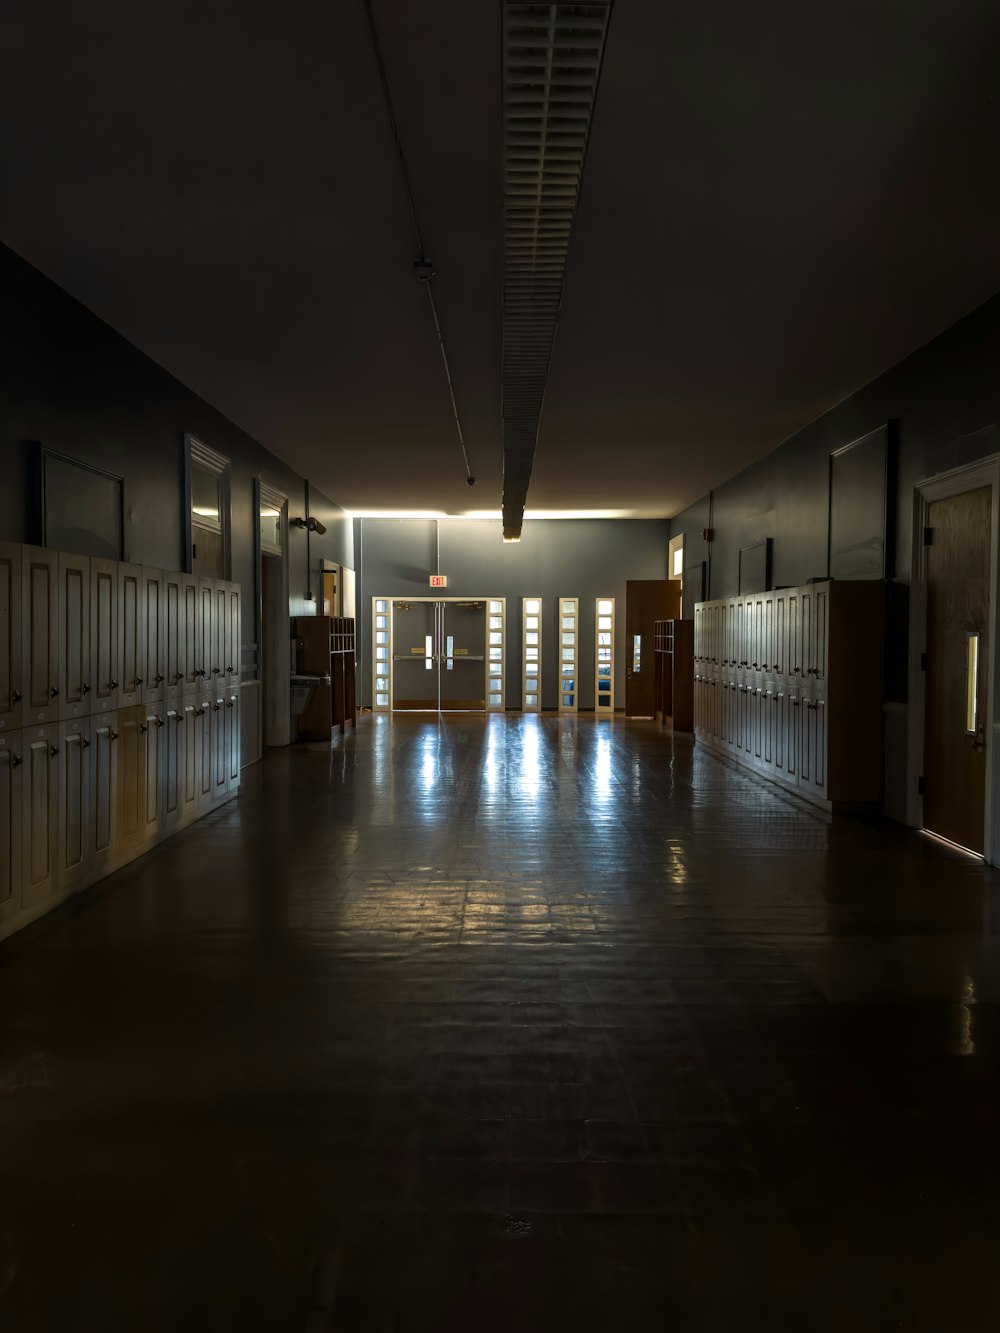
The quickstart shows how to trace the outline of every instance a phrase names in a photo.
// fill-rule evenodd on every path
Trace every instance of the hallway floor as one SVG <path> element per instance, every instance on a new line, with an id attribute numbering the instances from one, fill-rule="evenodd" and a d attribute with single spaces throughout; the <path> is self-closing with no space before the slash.
<path id="1" fill-rule="evenodd" d="M 517 716 L 371 719 L 337 745 L 278 752 L 245 773 L 241 798 L 0 947 L 0 1319 L 5 1331 L 408 1333 L 660 1330 L 711 1333 L 975 1333 L 1000 1327 L 1000 1016 L 999 879 L 970 859 L 897 826 L 829 818 L 650 724 Z"/>

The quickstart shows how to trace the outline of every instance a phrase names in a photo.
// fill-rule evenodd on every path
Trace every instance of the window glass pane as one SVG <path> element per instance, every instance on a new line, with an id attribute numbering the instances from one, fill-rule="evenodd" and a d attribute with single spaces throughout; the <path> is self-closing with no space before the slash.
<path id="1" fill-rule="evenodd" d="M 967 734 L 975 734 L 978 726 L 977 710 L 978 706 L 979 637 L 979 633 L 966 633 L 966 640 L 966 730 Z"/>
<path id="2" fill-rule="evenodd" d="M 262 545 L 280 548 L 282 544 L 281 521 L 280 511 L 262 501 L 260 512 L 260 540 Z"/>
<path id="3" fill-rule="evenodd" d="M 539 636 L 537 632 L 527 632 L 525 636 L 526 642 L 528 644 L 532 644 L 537 645 L 539 640 Z"/>
<path id="4" fill-rule="evenodd" d="M 489 603 L 489 609 L 490 613 L 498 613 L 502 611 L 502 602 L 498 600 L 491 600 Z"/>
<path id="5" fill-rule="evenodd" d="M 574 662 L 575 657 L 575 651 L 572 649 L 562 648 L 562 657 L 564 661 Z"/>
<path id="6" fill-rule="evenodd" d="M 388 706 L 388 694 L 377 694 L 376 698 L 377 706 Z"/>
<path id="7" fill-rule="evenodd" d="M 566 630 L 571 630 L 575 629 L 576 618 L 573 616 L 564 616 L 562 622 L 562 628 Z"/>
<path id="8" fill-rule="evenodd" d="M 641 673 L 641 634 L 633 634 L 633 673 Z"/>
<path id="9" fill-rule="evenodd" d="M 490 647 L 490 659 L 493 661 L 498 661 L 502 659 L 502 647 Z"/>
<path id="10" fill-rule="evenodd" d="M 563 633 L 562 638 L 562 643 L 565 645 L 572 645 L 575 641 L 575 634 L 569 633 Z"/>
<path id="11" fill-rule="evenodd" d="M 502 634 L 498 632 L 491 632 L 489 637 L 490 645 L 502 645 Z"/>
<path id="12" fill-rule="evenodd" d="M 598 641 L 599 645 L 610 645 L 611 641 L 611 637 L 610 633 L 600 633 L 598 636 Z"/>
<path id="13" fill-rule="evenodd" d="M 613 611 L 613 601 L 610 599 L 599 599 L 597 605 L 598 613 L 602 615 L 610 615 Z"/>
<path id="14" fill-rule="evenodd" d="M 196 463 L 192 462 L 191 471 L 192 513 L 194 518 L 216 523 L 220 522 L 220 492 L 218 475 L 202 468 Z M 263 526 L 263 508 L 262 510 L 262 528 Z"/>
<path id="15" fill-rule="evenodd" d="M 529 630 L 537 631 L 539 627 L 539 618 L 536 616 L 527 616 L 525 622 L 525 627 Z"/>
<path id="16" fill-rule="evenodd" d="M 376 602 L 376 610 L 383 613 L 387 612 L 388 604 L 386 600 L 378 599 Z"/>
<path id="17" fill-rule="evenodd" d="M 539 613 L 540 609 L 540 601 L 537 599 L 526 599 L 525 604 L 525 608 L 528 613 L 535 614 Z"/>
<path id="18" fill-rule="evenodd" d="M 528 707 L 533 707 L 538 705 L 538 694 L 526 694 L 525 699 L 525 705 Z"/>
<path id="19" fill-rule="evenodd" d="M 611 617 L 602 617 L 604 616 L 598 618 L 598 628 L 604 630 L 610 630 L 612 627 L 612 621 Z"/>
<path id="20" fill-rule="evenodd" d="M 502 617 L 498 616 L 491 616 L 490 621 L 490 628 L 494 630 L 502 630 Z"/>

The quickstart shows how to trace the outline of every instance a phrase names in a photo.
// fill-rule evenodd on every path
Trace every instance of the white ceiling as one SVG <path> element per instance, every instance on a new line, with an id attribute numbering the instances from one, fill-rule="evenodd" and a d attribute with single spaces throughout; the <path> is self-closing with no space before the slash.
<path id="1" fill-rule="evenodd" d="M 312 0 L 220 7 L 178 0 L 6 1 L 3 24 L 4 78 L 0 84 L 0 238 L 346 507 L 497 510 L 500 496 L 501 95 L 499 0 L 373 0 L 434 283 L 477 487 L 468 490 L 425 294 L 412 274 L 413 239 L 360 0 Z M 1000 290 L 1000 118 L 995 97 L 1000 11 L 994 0 L 847 0 L 839 5 L 616 0 L 528 501 L 531 508 L 607 510 L 654 517 L 674 513 Z"/>

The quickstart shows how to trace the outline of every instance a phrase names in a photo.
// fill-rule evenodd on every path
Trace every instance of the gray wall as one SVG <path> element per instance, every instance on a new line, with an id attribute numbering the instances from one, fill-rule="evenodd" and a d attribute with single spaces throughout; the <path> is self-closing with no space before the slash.
<path id="1" fill-rule="evenodd" d="M 123 477 L 125 509 L 124 558 L 168 569 L 184 568 L 183 436 L 190 432 L 231 460 L 232 524 L 232 573 L 245 591 L 243 642 L 253 641 L 255 596 L 253 482 L 258 476 L 289 496 L 291 516 L 306 514 L 306 480 L 5 247 L 0 247 L 0 456 L 4 478 L 0 490 L 0 540 L 39 541 L 39 509 L 34 476 L 38 444 Z M 317 605 L 306 601 L 306 589 L 321 590 L 316 572 L 323 558 L 353 567 L 353 528 L 346 514 L 312 487 L 309 496 L 311 511 L 329 528 L 325 538 L 310 536 L 308 571 L 306 533 L 292 529 L 288 545 L 290 605 L 293 614 L 312 614 Z"/>
<path id="2" fill-rule="evenodd" d="M 540 596 L 543 600 L 543 707 L 556 708 L 556 613 L 558 596 L 578 596 L 581 600 L 580 707 L 593 708 L 594 601 L 599 595 L 617 598 L 616 695 L 619 706 L 624 703 L 625 580 L 666 578 L 668 522 L 613 520 L 527 520 L 520 544 L 502 544 L 499 522 L 399 519 L 359 519 L 355 521 L 359 606 L 360 700 L 371 703 L 371 599 L 375 596 L 430 596 L 429 575 L 437 571 L 449 575 L 448 596 L 507 597 L 506 706 L 520 708 L 521 690 L 520 647 L 521 597 Z M 437 565 L 438 540 L 440 544 L 440 571 Z"/>

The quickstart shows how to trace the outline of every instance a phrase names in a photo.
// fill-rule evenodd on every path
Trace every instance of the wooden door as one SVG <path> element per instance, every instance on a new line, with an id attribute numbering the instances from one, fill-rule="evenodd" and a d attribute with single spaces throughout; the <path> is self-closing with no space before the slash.
<path id="1" fill-rule="evenodd" d="M 626 584 L 626 717 L 654 717 L 654 621 L 679 618 L 679 583 L 664 580 L 628 580 Z"/>
<path id="2" fill-rule="evenodd" d="M 0 732 L 0 921 L 16 915 L 21 905 L 21 849 L 22 827 L 21 777 L 23 769 L 23 758 L 21 732 L 12 730 L 8 732 Z"/>
<path id="3" fill-rule="evenodd" d="M 90 643 L 90 561 L 88 557 L 59 553 L 58 618 L 59 664 L 59 687 L 58 710 L 60 719 L 65 720 L 89 715 L 91 690 L 89 679 L 91 666 Z"/>
<path id="4" fill-rule="evenodd" d="M 41 548 L 25 546 L 22 550 L 22 677 L 24 698 L 22 716 L 22 724 L 33 728 L 58 720 L 59 677 L 58 591 L 59 575 L 59 553 Z"/>
<path id="5" fill-rule="evenodd" d="M 117 752 L 118 735 L 117 724 L 117 713 L 103 713 L 93 717 L 91 727 L 92 781 L 90 819 L 90 852 L 94 868 L 102 867 L 105 873 L 116 858 L 118 777 Z"/>
<path id="6" fill-rule="evenodd" d="M 20 727 L 22 715 L 21 576 L 22 547 L 13 543 L 0 543 L 0 734 Z"/>
<path id="7" fill-rule="evenodd" d="M 990 604 L 991 488 L 984 487 L 931 503 L 928 514 L 930 544 L 926 549 L 927 629 L 923 822 L 927 829 L 976 852 L 983 853 L 986 788 L 986 747 L 990 730 L 986 713 L 988 674 L 990 670 L 988 635 Z"/>
<path id="8" fill-rule="evenodd" d="M 168 572 L 164 575 L 162 589 L 162 627 L 161 638 L 164 667 L 164 699 L 175 701 L 181 697 L 184 678 L 185 650 L 185 619 L 183 613 L 183 575 Z"/>
<path id="9" fill-rule="evenodd" d="M 92 557 L 90 608 L 91 623 L 90 642 L 91 667 L 90 676 L 92 713 L 112 712 L 118 708 L 120 658 L 117 573 L 117 562 Z"/>
<path id="10" fill-rule="evenodd" d="M 143 624 L 142 701 L 146 704 L 158 702 L 164 698 L 166 677 L 166 661 L 165 638 L 166 620 L 164 606 L 165 576 L 162 571 L 143 567 L 141 579 L 141 603 Z"/>
<path id="11" fill-rule="evenodd" d="M 174 828 L 181 818 L 184 769 L 183 747 L 184 741 L 184 716 L 182 707 L 177 703 L 168 702 L 165 707 L 164 720 L 165 725 L 160 734 L 160 824 L 163 829 Z"/>
<path id="12" fill-rule="evenodd" d="M 130 709 L 140 705 L 142 696 L 144 651 L 144 618 L 142 604 L 142 571 L 140 565 L 118 564 L 118 612 L 121 641 L 120 684 L 119 708 Z"/>
<path id="13" fill-rule="evenodd" d="M 89 837 L 91 776 L 89 718 L 77 718 L 60 723 L 59 734 L 58 885 L 62 893 L 84 886 L 87 881 L 90 868 Z"/>
<path id="14" fill-rule="evenodd" d="M 52 723 L 46 726 L 26 728 L 22 730 L 22 752 L 24 773 L 22 780 L 22 904 L 27 911 L 44 903 L 56 893 L 58 886 L 57 842 L 58 824 L 58 726 Z"/>
<path id="15" fill-rule="evenodd" d="M 118 853 L 125 857 L 143 845 L 145 824 L 145 711 L 139 706 L 120 710 L 118 717 L 117 765 L 118 799 Z"/>

